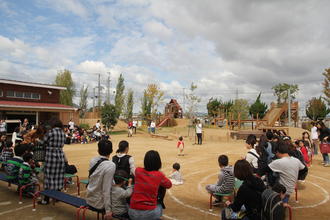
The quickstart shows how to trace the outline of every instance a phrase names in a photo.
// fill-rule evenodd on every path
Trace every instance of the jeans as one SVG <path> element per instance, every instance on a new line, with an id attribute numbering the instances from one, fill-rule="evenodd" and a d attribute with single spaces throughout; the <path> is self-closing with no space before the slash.
<path id="1" fill-rule="evenodd" d="M 152 210 L 138 210 L 129 208 L 128 213 L 131 220 L 159 220 L 162 215 L 162 208 L 160 204 L 157 204 L 156 208 Z"/>
<path id="2" fill-rule="evenodd" d="M 317 139 L 313 139 L 312 143 L 313 141 L 313 146 L 314 154 L 317 155 L 318 154 L 319 142 Z"/>
<path id="3" fill-rule="evenodd" d="M 328 153 L 322 153 L 323 160 L 325 164 L 329 164 L 330 162 L 329 161 L 329 157 Z"/>
<path id="4" fill-rule="evenodd" d="M 197 133 L 198 143 L 200 145 L 202 145 L 202 133 Z"/>

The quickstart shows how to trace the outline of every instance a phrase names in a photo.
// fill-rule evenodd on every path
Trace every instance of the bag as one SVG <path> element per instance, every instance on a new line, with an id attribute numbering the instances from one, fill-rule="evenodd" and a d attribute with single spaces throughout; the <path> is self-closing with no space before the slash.
<path id="1" fill-rule="evenodd" d="M 77 173 L 77 169 L 75 165 L 69 165 L 66 161 L 65 166 L 65 173 L 70 174 L 76 174 Z"/>
<path id="2" fill-rule="evenodd" d="M 263 220 L 284 220 L 285 218 L 285 209 L 282 204 L 283 204 L 279 194 L 270 189 L 265 189 L 261 196 L 262 198 L 262 210 L 261 215 Z"/>
<path id="3" fill-rule="evenodd" d="M 328 143 L 321 143 L 320 145 L 320 149 L 321 153 L 330 153 L 330 144 Z"/>
<path id="4" fill-rule="evenodd" d="M 45 160 L 45 156 L 46 152 L 45 154 L 46 147 L 44 143 L 42 142 L 44 141 L 38 141 L 36 146 L 33 149 L 33 160 L 36 162 L 44 162 Z"/>

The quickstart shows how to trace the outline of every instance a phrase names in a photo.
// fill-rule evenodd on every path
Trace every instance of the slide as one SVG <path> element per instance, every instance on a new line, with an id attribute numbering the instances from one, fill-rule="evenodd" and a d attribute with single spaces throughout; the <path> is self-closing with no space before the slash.
<path id="1" fill-rule="evenodd" d="M 161 127 L 162 126 L 169 120 L 171 119 L 168 117 L 166 117 L 162 120 L 161 121 L 157 126 L 157 127 Z"/>
<path id="2" fill-rule="evenodd" d="M 288 110 L 288 106 L 289 105 L 285 104 L 281 107 L 272 107 L 267 113 L 264 117 L 263 120 L 267 120 L 268 127 L 269 126 L 274 126 L 276 121 L 278 121 L 283 113 L 287 111 Z"/>

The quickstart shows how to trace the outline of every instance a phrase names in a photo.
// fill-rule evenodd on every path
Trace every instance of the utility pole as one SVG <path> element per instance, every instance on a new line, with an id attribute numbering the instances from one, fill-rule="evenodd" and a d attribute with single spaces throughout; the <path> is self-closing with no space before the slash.
<path id="1" fill-rule="evenodd" d="M 186 113 L 185 112 L 185 89 L 187 88 L 183 88 L 183 110 L 182 108 L 183 112 L 182 114 Z"/>
<path id="2" fill-rule="evenodd" d="M 95 103 L 95 86 L 93 89 L 93 98 L 92 96 L 93 100 L 93 111 L 94 113 Z"/>
<path id="3" fill-rule="evenodd" d="M 291 124 L 291 92 L 289 87 L 288 92 L 288 125 L 290 128 Z"/>
<path id="4" fill-rule="evenodd" d="M 109 76 L 108 75 L 107 86 L 107 103 L 109 106 L 110 102 L 110 80 L 111 72 L 108 72 Z"/>
<path id="5" fill-rule="evenodd" d="M 101 88 L 100 83 L 100 74 L 98 74 L 98 107 L 100 110 L 101 104 L 101 96 L 100 92 Z"/>
<path id="6" fill-rule="evenodd" d="M 238 100 L 238 87 L 236 90 L 236 100 Z"/>

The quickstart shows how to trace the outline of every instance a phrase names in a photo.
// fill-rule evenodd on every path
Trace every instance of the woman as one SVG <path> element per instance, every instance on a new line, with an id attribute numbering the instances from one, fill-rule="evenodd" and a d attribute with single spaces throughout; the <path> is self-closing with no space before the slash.
<path id="1" fill-rule="evenodd" d="M 170 180 L 161 172 L 159 170 L 162 164 L 160 157 L 157 151 L 151 150 L 145 154 L 144 161 L 144 168 L 136 167 L 135 174 L 135 183 L 133 193 L 131 197 L 130 207 L 128 212 L 131 220 L 158 220 L 162 215 L 162 205 L 157 203 L 158 191 L 160 189 L 166 188 L 167 189 L 171 188 L 172 184 Z"/>
<path id="2" fill-rule="evenodd" d="M 247 153 L 245 158 L 246 160 L 250 165 L 253 169 L 253 172 L 256 173 L 257 173 L 258 167 L 258 161 L 260 157 L 260 156 L 257 152 L 255 148 L 257 143 L 256 136 L 252 134 L 249 134 L 246 140 L 246 147 L 249 151 Z"/>
<path id="3" fill-rule="evenodd" d="M 238 191 L 233 203 L 227 200 L 226 205 L 234 212 L 239 212 L 244 204 L 245 210 L 246 208 L 244 220 L 261 220 L 262 200 L 261 195 L 265 188 L 263 181 L 259 178 L 253 175 L 252 170 L 250 165 L 247 161 L 243 159 L 244 160 L 239 160 L 235 163 L 234 170 L 234 174 L 236 178 L 243 181 L 241 186 Z M 224 220 L 232 218 L 226 218 L 226 212 L 224 208 L 222 214 L 222 219 Z"/>
<path id="4" fill-rule="evenodd" d="M 321 142 L 322 143 L 329 143 L 330 141 L 330 129 L 326 127 L 324 123 L 321 121 L 317 123 L 317 127 L 319 132 L 319 139 Z M 322 164 L 326 167 L 330 166 L 329 156 L 328 153 L 322 153 L 323 158 L 323 162 Z"/>
<path id="5" fill-rule="evenodd" d="M 132 156 L 128 155 L 129 147 L 129 143 L 126 141 L 124 140 L 119 142 L 118 149 L 115 156 L 113 156 L 112 160 L 116 165 L 116 169 L 119 170 L 117 169 L 125 170 L 132 178 L 135 174 L 135 169 L 134 160 Z"/>
<path id="6" fill-rule="evenodd" d="M 64 182 L 65 164 L 65 156 L 63 150 L 63 148 L 66 138 L 65 134 L 63 130 L 63 125 L 61 121 L 57 118 L 52 118 L 50 121 L 51 129 L 45 136 L 44 140 L 46 145 L 45 159 L 44 168 L 44 188 L 47 189 L 56 190 L 60 191 L 63 187 Z M 46 197 L 39 203 L 45 205 L 49 203 L 49 197 Z"/>
<path id="7" fill-rule="evenodd" d="M 198 120 L 196 126 L 196 133 L 198 141 L 198 145 L 202 145 L 202 122 L 201 124 L 200 120 Z"/>

